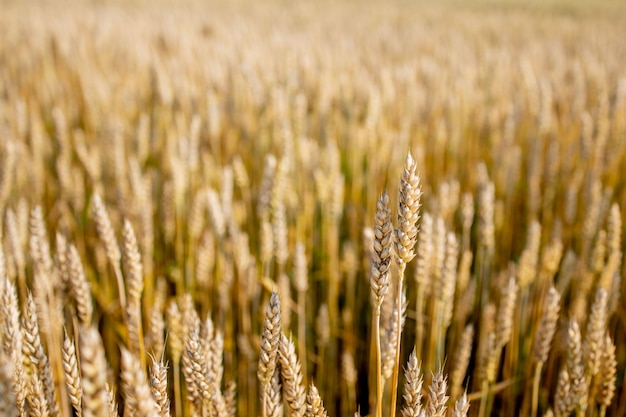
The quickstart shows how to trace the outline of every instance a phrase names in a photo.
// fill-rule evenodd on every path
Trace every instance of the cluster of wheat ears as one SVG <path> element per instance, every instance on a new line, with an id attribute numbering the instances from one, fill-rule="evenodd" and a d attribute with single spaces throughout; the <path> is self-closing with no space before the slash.
<path id="1" fill-rule="evenodd" d="M 625 415 L 626 316 L 622 220 L 626 202 L 626 53 L 624 8 L 603 1 L 594 9 L 557 2 L 464 7 L 459 4 L 377 4 L 205 2 L 160 3 L 27 4 L 5 1 L 0 19 L 0 416 L 309 417 L 364 415 L 383 417 Z"/>

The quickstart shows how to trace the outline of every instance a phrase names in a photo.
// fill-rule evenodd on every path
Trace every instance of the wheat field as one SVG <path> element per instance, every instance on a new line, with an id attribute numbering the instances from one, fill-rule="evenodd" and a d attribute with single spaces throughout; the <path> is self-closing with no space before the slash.
<path id="1" fill-rule="evenodd" d="M 0 416 L 275 417 L 626 416 L 626 268 L 623 261 L 626 199 L 626 5 L 618 1 L 512 0 L 385 2 L 172 0 L 34 1 L 3 0 L 0 11 Z"/>

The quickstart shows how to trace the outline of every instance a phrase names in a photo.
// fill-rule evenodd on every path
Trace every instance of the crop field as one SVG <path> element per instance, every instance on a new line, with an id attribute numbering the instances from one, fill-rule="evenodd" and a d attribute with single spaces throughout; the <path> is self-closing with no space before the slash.
<path id="1" fill-rule="evenodd" d="M 299 417 L 626 416 L 626 267 L 623 259 L 626 204 L 626 2 L 609 0 L 343 1 L 154 0 L 52 1 L 0 0 L 0 416 L 57 417 Z"/>

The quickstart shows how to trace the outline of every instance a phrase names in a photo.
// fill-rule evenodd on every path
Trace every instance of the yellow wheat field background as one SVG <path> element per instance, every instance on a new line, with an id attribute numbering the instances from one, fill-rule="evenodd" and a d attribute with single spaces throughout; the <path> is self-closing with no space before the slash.
<path id="1" fill-rule="evenodd" d="M 626 3 L 619 1 L 325 1 L 32 1 L 4 0 L 0 10 L 0 416 L 274 417 L 615 416 L 626 416 L 626 319 L 623 215 L 626 209 Z"/>

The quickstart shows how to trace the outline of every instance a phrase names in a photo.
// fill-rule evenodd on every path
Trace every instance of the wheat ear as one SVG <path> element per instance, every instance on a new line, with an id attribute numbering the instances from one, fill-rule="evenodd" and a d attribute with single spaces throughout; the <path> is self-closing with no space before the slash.
<path id="1" fill-rule="evenodd" d="M 393 230 L 391 220 L 391 214 L 388 195 L 384 191 L 378 200 L 374 223 L 374 235 L 370 284 L 374 300 L 374 326 L 372 338 L 375 345 L 376 357 L 376 417 L 382 417 L 382 401 L 383 391 L 382 387 L 383 383 L 381 374 L 382 364 L 382 357 L 380 335 L 381 307 L 385 296 L 389 289 L 389 271 L 391 260 L 391 248 L 393 240 Z"/>
<path id="2" fill-rule="evenodd" d="M 108 400 L 107 395 L 107 390 L 106 371 L 107 367 L 103 345 L 98 331 L 95 327 L 81 328 L 79 337 L 80 353 L 80 362 L 82 374 L 82 388 L 83 394 L 82 401 L 84 417 L 108 417 L 107 404 Z"/>
<path id="3" fill-rule="evenodd" d="M 300 364 L 296 355 L 294 342 L 281 333 L 281 338 L 279 348 L 279 355 L 281 376 L 283 381 L 283 393 L 289 409 L 289 415 L 292 417 L 302 417 L 306 409 L 305 405 L 306 397 L 305 389 L 303 385 L 303 376 Z"/>
<path id="4" fill-rule="evenodd" d="M 266 391 L 276 367 L 277 360 L 278 348 L 280 342 L 281 312 L 280 300 L 277 293 L 273 292 L 270 297 L 270 302 L 267 308 L 263 331 L 261 338 L 261 348 L 257 373 L 258 378 L 261 384 L 261 393 L 263 417 L 267 417 L 266 402 Z"/>
<path id="5" fill-rule="evenodd" d="M 82 417 L 82 385 L 76 352 L 75 345 L 73 341 L 66 334 L 64 339 L 62 352 L 63 362 L 63 366 L 65 377 L 65 381 L 69 397 L 77 417 Z"/>
<path id="6" fill-rule="evenodd" d="M 422 403 L 421 405 L 423 379 L 421 371 L 421 367 L 417 357 L 415 347 L 413 351 L 410 355 L 405 370 L 405 377 L 406 379 L 403 398 L 404 398 L 404 405 L 401 411 L 402 417 L 419 417 L 422 412 Z"/>
<path id="7" fill-rule="evenodd" d="M 399 270 L 399 279 L 397 287 L 396 302 L 399 307 L 403 304 L 402 298 L 404 293 L 403 286 L 405 266 L 415 257 L 414 247 L 417 239 L 419 214 L 421 195 L 420 179 L 416 172 L 416 164 L 410 153 L 407 156 L 400 186 L 397 218 L 398 226 L 395 230 L 394 246 L 396 255 L 396 260 Z M 393 370 L 391 398 L 391 417 L 395 417 L 399 375 L 399 368 L 402 328 L 401 324 L 402 320 L 398 320 L 397 324 L 395 345 L 396 351 Z"/>
<path id="8" fill-rule="evenodd" d="M 162 360 L 156 360 L 153 356 L 152 361 L 152 365 L 150 368 L 150 375 L 149 382 L 152 394 L 158 406 L 160 417 L 170 417 L 170 403 L 167 388 L 167 373 L 168 369 Z"/>
<path id="9" fill-rule="evenodd" d="M 140 362 L 137 357 L 124 348 L 122 348 L 121 355 L 121 378 L 124 396 L 127 406 L 133 415 L 137 417 L 159 417 L 159 413 L 156 402 L 152 396 L 145 373 L 140 366 Z"/>

